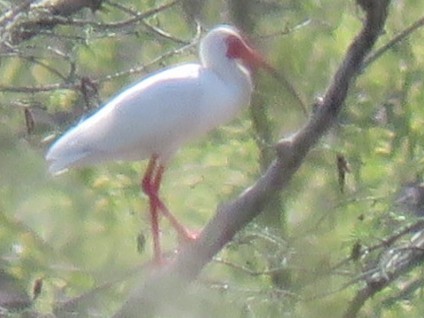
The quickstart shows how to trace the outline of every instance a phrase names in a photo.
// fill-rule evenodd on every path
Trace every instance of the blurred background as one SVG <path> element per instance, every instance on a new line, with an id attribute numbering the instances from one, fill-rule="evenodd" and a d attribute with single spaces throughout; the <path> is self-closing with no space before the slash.
<path id="1" fill-rule="evenodd" d="M 359 30 L 364 17 L 354 1 L 306 0 L 131 1 L 4 1 L 0 2 L 0 157 L 0 304 L 6 316 L 17 317 L 29 312 L 36 316 L 108 317 L 119 307 L 133 286 L 134 277 L 147 275 L 146 264 L 152 257 L 147 198 L 140 193 L 139 180 L 147 162 L 115 163 L 77 170 L 53 178 L 48 174 L 44 156 L 46 149 L 55 138 L 94 111 L 118 91 L 149 73 L 171 64 L 197 60 L 198 38 L 217 23 L 230 23 L 239 27 L 288 81 L 283 83 L 263 72 L 255 74 L 256 91 L 250 108 L 229 124 L 219 128 L 204 138 L 181 149 L 170 165 L 163 184 L 162 195 L 169 208 L 190 228 L 201 229 L 213 215 L 218 205 L 236 196 L 258 178 L 274 156 L 273 144 L 301 128 L 308 118 L 302 107 L 310 113 L 323 94 L 349 45 Z M 424 165 L 422 135 L 424 116 L 423 101 L 424 33 L 418 28 L 366 65 L 351 89 L 338 123 L 309 155 L 287 190 L 271 199 L 267 211 L 241 232 L 205 269 L 179 308 L 166 309 L 162 316 L 187 317 L 341 317 L 355 295 L 366 283 L 366 273 L 380 264 L 387 247 L 380 243 L 419 219 L 423 197 L 420 191 Z M 367 302 L 357 317 L 423 317 L 421 270 L 419 266 L 409 270 Z M 386 28 L 375 48 L 381 47 L 422 17 L 424 3 L 418 1 L 392 0 Z M 166 251 L 173 253 L 178 244 L 174 232 L 163 219 L 162 242 Z M 415 232 L 407 231 L 396 239 L 397 247 L 408 243 Z"/>

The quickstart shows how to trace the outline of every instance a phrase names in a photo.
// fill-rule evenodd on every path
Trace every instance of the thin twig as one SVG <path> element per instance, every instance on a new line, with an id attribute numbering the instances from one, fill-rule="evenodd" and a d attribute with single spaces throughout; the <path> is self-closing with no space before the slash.
<path id="1" fill-rule="evenodd" d="M 51 15 L 43 17 L 36 21 L 38 24 L 55 25 L 69 25 L 81 27 L 85 27 L 89 26 L 95 29 L 112 31 L 115 31 L 127 28 L 128 27 L 132 27 L 143 20 L 147 18 L 165 10 L 177 4 L 180 0 L 175 0 L 170 2 L 149 10 L 145 12 L 139 13 L 134 17 L 121 21 L 108 23 L 98 22 L 90 20 L 78 19 L 66 17 L 58 16 L 51 16 Z"/>
<path id="2" fill-rule="evenodd" d="M 362 69 L 364 69 L 374 62 L 389 50 L 391 49 L 400 42 L 404 40 L 414 32 L 424 25 L 424 17 L 422 17 L 419 19 L 396 36 L 383 46 L 375 51 L 371 55 L 366 58 L 363 64 Z"/>
<path id="3" fill-rule="evenodd" d="M 154 34 L 158 35 L 160 37 L 165 39 L 170 40 L 176 43 L 185 45 L 190 44 L 186 41 L 178 38 L 164 31 L 159 28 L 147 23 L 144 18 L 141 22 L 148 30 Z M 115 3 L 110 1 L 106 1 L 108 4 L 124 12 L 136 17 L 140 15 L 140 13 L 125 6 L 119 3 Z"/>

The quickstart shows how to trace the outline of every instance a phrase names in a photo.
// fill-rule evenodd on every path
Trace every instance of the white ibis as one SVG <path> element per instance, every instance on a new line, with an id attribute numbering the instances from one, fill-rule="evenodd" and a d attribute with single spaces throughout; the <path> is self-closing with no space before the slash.
<path id="1" fill-rule="evenodd" d="M 251 48 L 235 28 L 225 25 L 220 25 L 211 30 L 200 42 L 200 64 L 185 64 L 164 69 L 141 80 L 119 93 L 94 114 L 68 131 L 55 142 L 47 152 L 46 159 L 49 164 L 49 171 L 53 174 L 57 174 L 69 168 L 93 165 L 112 160 L 140 160 L 151 158 L 141 182 L 141 189 L 149 197 L 154 254 L 154 261 L 161 264 L 161 254 L 158 219 L 159 213 L 168 218 L 180 237 L 187 239 L 195 239 L 166 208 L 159 196 L 162 175 L 169 159 L 185 143 L 208 132 L 217 126 L 227 122 L 237 115 L 241 109 L 249 104 L 253 86 L 249 71 L 260 66 L 273 72 L 273 68 L 256 52 Z"/>

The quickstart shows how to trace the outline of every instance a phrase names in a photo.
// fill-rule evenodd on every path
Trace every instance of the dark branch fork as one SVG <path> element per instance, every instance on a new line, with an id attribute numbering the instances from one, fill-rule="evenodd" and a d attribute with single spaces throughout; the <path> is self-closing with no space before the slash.
<path id="1" fill-rule="evenodd" d="M 309 151 L 333 125 L 342 107 L 348 93 L 349 88 L 360 71 L 364 60 L 382 32 L 387 15 L 389 0 L 357 0 L 358 5 L 365 11 L 365 17 L 362 29 L 350 46 L 339 68 L 333 78 L 322 100 L 316 107 L 316 111 L 305 126 L 291 138 L 282 140 L 276 144 L 277 156 L 264 174 L 256 183 L 246 190 L 237 198 L 220 206 L 216 214 L 206 226 L 197 241 L 191 243 L 181 250 L 173 261 L 154 272 L 132 292 L 128 299 L 113 317 L 150 317 L 162 304 L 167 303 L 181 293 L 182 288 L 195 279 L 203 268 L 234 236 L 238 232 L 254 218 L 262 212 L 270 195 L 285 188 L 288 184 Z"/>

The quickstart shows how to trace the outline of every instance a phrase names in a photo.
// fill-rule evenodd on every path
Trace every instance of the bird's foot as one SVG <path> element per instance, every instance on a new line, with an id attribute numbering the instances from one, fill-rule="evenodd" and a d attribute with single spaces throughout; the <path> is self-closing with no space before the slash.
<path id="1" fill-rule="evenodd" d="M 183 232 L 179 232 L 178 239 L 180 245 L 184 245 L 189 244 L 197 240 L 201 233 L 201 230 L 191 230 L 185 229 L 185 231 Z"/>

